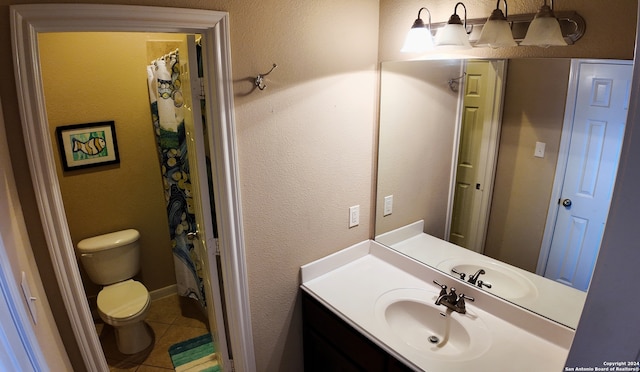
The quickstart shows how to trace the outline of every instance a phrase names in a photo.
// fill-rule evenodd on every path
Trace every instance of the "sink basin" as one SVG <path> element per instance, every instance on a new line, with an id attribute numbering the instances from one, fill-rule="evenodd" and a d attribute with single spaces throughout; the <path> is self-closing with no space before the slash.
<path id="1" fill-rule="evenodd" d="M 377 300 L 375 305 L 376 317 L 383 325 L 389 329 L 399 344 L 426 358 L 435 359 L 444 359 L 467 360 L 475 358 L 483 354 L 491 346 L 491 336 L 485 324 L 468 308 L 466 314 L 455 313 L 443 306 L 434 305 L 438 293 L 420 289 L 407 288 L 394 290 L 381 295 Z"/>
<path id="2" fill-rule="evenodd" d="M 457 275 L 452 273 L 451 269 L 467 274 L 467 278 L 476 272 L 480 269 L 485 269 L 485 274 L 480 275 L 479 279 L 492 285 L 491 288 L 482 287 L 487 291 L 508 300 L 521 299 L 528 299 L 533 300 L 539 295 L 536 286 L 528 278 L 514 270 L 501 264 L 492 262 L 488 260 L 468 259 L 463 259 L 458 258 L 446 260 L 437 265 L 438 269 L 442 270 L 451 275 L 458 277 Z"/>

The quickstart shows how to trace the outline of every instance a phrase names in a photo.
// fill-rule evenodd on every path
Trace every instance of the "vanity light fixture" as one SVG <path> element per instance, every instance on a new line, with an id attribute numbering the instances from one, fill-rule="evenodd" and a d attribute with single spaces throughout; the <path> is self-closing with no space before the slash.
<path id="1" fill-rule="evenodd" d="M 421 8 L 411 32 L 422 33 L 424 38 L 420 47 L 410 47 L 409 34 L 402 51 L 425 51 L 429 49 L 433 40 L 429 37 L 435 32 L 435 50 L 439 47 L 459 49 L 468 48 L 472 46 L 509 47 L 520 45 L 530 45 L 542 47 L 571 45 L 578 41 L 584 34 L 586 29 L 586 20 L 575 11 L 553 11 L 553 0 L 548 5 L 546 0 L 537 13 L 519 14 L 507 14 L 507 0 L 497 0 L 497 6 L 489 18 L 467 19 L 466 7 L 462 2 L 458 2 L 454 9 L 454 13 L 447 22 L 431 23 L 431 15 L 429 11 L 429 27 L 425 26 L 421 18 L 421 11 L 427 8 Z M 464 24 L 457 14 L 457 8 L 461 4 L 465 11 Z M 474 26 L 478 26 L 482 28 L 478 39 L 473 39 L 476 33 L 470 34 Z M 504 16 L 500 8 L 500 1 L 504 2 Z M 500 30 L 494 32 L 496 28 Z"/>
<path id="2" fill-rule="evenodd" d="M 458 2 L 454 7 L 454 11 L 446 25 L 438 30 L 436 34 L 435 41 L 436 46 L 444 46 L 459 49 L 471 48 L 468 36 L 471 32 L 467 30 L 467 14 L 466 7 L 462 2 Z M 457 8 L 460 4 L 464 9 L 464 25 L 457 13 Z"/>
<path id="3" fill-rule="evenodd" d="M 564 40 L 559 22 L 553 11 L 553 0 L 551 0 L 551 7 L 547 5 L 547 1 L 544 0 L 544 4 L 540 8 L 538 12 L 528 28 L 525 38 L 519 45 L 532 45 L 546 48 L 550 46 L 568 46 L 567 42 Z"/>
<path id="4" fill-rule="evenodd" d="M 483 27 L 479 38 L 475 46 L 488 46 L 493 48 L 518 46 L 514 39 L 511 28 L 507 20 L 508 10 L 507 1 L 503 0 L 505 12 L 503 13 L 500 9 L 500 0 L 497 0 L 496 8 L 489 17 Z"/>
<path id="5" fill-rule="evenodd" d="M 419 10 L 417 19 L 414 22 L 405 39 L 405 42 L 401 50 L 401 52 L 413 53 L 422 52 L 432 49 L 434 45 L 433 37 L 431 31 L 431 14 L 428 8 L 423 7 Z M 428 28 L 421 18 L 421 11 L 426 10 L 428 14 Z"/>

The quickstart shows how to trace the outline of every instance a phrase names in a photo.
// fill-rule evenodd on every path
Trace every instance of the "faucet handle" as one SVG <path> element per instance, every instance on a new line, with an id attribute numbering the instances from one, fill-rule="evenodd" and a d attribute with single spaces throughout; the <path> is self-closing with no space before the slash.
<path id="1" fill-rule="evenodd" d="M 463 302 L 464 304 L 464 299 L 466 299 L 472 302 L 473 302 L 476 300 L 472 297 L 468 296 L 463 293 L 461 295 L 460 293 L 458 300 Z"/>
<path id="2" fill-rule="evenodd" d="M 457 301 L 455 305 L 455 307 L 459 309 L 458 312 L 465 314 L 466 312 L 466 308 L 465 299 L 469 300 L 469 301 L 473 302 L 475 301 L 473 297 L 466 296 L 465 294 L 460 294 Z"/>
<path id="3" fill-rule="evenodd" d="M 433 279 L 433 283 L 439 285 L 441 289 L 440 294 L 440 296 L 447 294 L 446 293 L 447 286 L 439 283 L 438 281 L 434 280 Z"/>
<path id="4" fill-rule="evenodd" d="M 465 279 L 466 274 L 461 272 L 459 272 L 455 269 L 457 268 L 452 268 L 451 271 L 452 272 L 455 274 L 459 275 L 460 279 L 463 280 Z"/>
<path id="5" fill-rule="evenodd" d="M 478 287 L 480 287 L 480 289 L 483 285 L 484 286 L 488 288 L 492 288 L 492 285 L 490 283 L 482 281 L 483 280 L 478 280 L 477 283 Z"/>

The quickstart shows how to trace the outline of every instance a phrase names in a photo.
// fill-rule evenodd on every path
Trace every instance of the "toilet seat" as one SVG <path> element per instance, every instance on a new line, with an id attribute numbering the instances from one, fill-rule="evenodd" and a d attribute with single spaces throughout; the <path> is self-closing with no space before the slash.
<path id="1" fill-rule="evenodd" d="M 146 288 L 143 284 L 131 279 L 104 287 L 99 293 L 97 297 L 97 305 L 100 313 L 108 318 L 116 321 L 120 320 L 124 320 L 135 317 L 147 309 L 150 301 L 150 296 Z"/>

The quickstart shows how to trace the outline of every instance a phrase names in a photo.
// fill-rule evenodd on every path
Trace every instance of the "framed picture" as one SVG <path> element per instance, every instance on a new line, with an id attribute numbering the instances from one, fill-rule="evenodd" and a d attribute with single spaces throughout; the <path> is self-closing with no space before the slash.
<path id="1" fill-rule="evenodd" d="M 97 166 L 113 164 L 119 163 L 119 159 L 115 127 L 114 121 L 70 125 L 57 127 L 56 132 L 61 155 L 62 163 L 65 171 L 80 169 Z"/>

